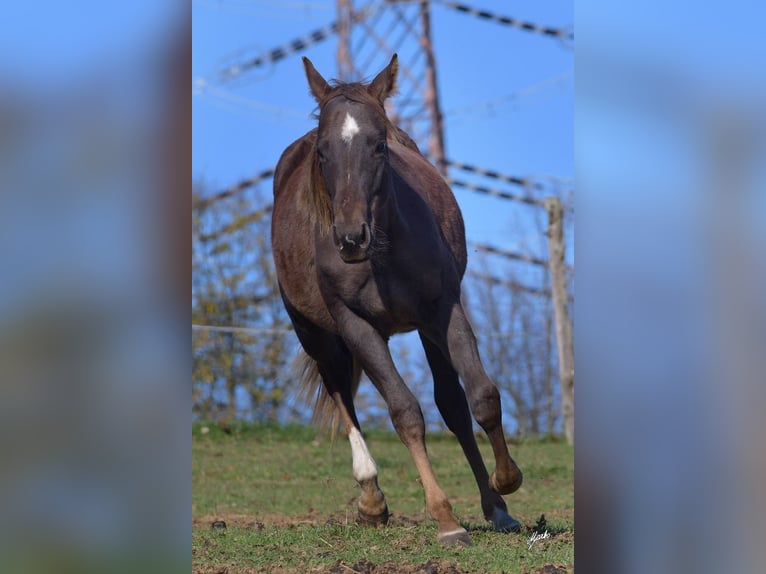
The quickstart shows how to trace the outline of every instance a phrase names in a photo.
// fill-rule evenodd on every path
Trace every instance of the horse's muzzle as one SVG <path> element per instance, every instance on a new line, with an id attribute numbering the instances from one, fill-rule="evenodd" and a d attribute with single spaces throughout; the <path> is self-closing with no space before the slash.
<path id="1" fill-rule="evenodd" d="M 365 261 L 368 257 L 368 251 L 372 241 L 372 235 L 370 226 L 365 221 L 359 226 L 345 226 L 333 225 L 333 233 L 335 245 L 342 260 L 347 263 L 353 263 Z"/>

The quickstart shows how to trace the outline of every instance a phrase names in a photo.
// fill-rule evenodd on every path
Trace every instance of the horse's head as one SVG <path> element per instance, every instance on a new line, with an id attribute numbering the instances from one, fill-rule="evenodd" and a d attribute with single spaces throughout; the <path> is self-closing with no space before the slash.
<path id="1" fill-rule="evenodd" d="M 375 215 L 378 206 L 386 200 L 384 183 L 388 154 L 387 143 L 389 123 L 385 115 L 384 100 L 394 91 L 398 67 L 397 55 L 394 55 L 387 67 L 368 85 L 354 83 L 331 85 L 318 73 L 310 61 L 304 56 L 303 60 L 310 89 L 319 104 L 319 123 L 315 149 L 316 159 L 332 208 L 332 230 L 334 242 L 341 258 L 348 263 L 363 261 L 368 258 L 368 252 L 375 239 Z"/>

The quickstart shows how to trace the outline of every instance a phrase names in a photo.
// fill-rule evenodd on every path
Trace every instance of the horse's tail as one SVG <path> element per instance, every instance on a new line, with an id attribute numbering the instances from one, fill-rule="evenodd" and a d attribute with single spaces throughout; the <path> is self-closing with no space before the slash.
<path id="1" fill-rule="evenodd" d="M 316 362 L 305 351 L 301 350 L 295 359 L 293 367 L 300 380 L 301 390 L 301 395 L 307 403 L 314 399 L 313 412 L 311 422 L 322 428 L 331 424 L 333 441 L 340 423 L 339 411 L 334 399 L 328 392 L 323 382 Z M 351 384 L 352 397 L 356 396 L 360 381 L 362 370 L 358 360 L 354 357 Z"/>

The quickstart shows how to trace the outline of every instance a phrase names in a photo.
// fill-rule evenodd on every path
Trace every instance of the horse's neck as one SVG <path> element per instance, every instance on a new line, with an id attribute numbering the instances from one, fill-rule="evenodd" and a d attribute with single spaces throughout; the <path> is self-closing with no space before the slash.
<path id="1" fill-rule="evenodd" d="M 384 199 L 376 213 L 376 225 L 391 237 L 391 233 L 401 233 L 407 226 L 406 219 L 400 211 L 397 197 L 396 186 L 396 179 L 398 176 L 390 165 L 388 166 L 384 181 Z"/>

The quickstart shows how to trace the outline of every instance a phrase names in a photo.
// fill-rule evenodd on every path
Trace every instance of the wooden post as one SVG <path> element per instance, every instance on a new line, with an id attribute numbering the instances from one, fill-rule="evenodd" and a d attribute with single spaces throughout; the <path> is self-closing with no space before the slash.
<path id="1" fill-rule="evenodd" d="M 574 444 L 574 357 L 572 327 L 567 308 L 568 296 L 564 260 L 565 249 L 562 224 L 563 214 L 561 203 L 559 197 L 550 197 L 545 199 L 545 206 L 548 216 L 548 226 L 549 262 L 551 277 L 557 347 L 563 421 L 564 431 L 569 444 Z"/>

